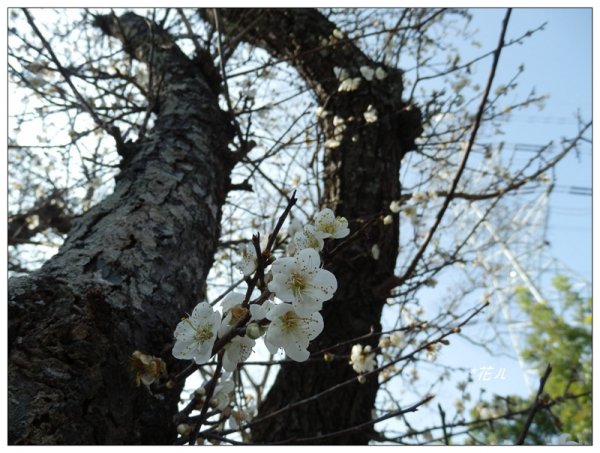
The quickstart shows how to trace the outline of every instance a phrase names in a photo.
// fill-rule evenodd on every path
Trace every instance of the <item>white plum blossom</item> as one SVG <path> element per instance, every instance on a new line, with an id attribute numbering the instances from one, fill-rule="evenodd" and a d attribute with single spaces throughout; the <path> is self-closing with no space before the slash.
<path id="1" fill-rule="evenodd" d="M 252 352 L 252 349 L 255 345 L 255 340 L 247 337 L 236 336 L 225 346 L 224 351 L 222 365 L 225 370 L 230 372 L 234 371 L 238 364 L 248 359 Z"/>
<path id="2" fill-rule="evenodd" d="M 214 344 L 220 324 L 221 316 L 219 312 L 213 311 L 212 307 L 206 302 L 202 302 L 195 307 L 190 317 L 182 320 L 177 326 L 174 333 L 176 340 L 172 353 L 175 358 L 187 360 L 192 359 L 198 364 L 206 363 L 211 356 L 213 344 Z"/>
<path id="3" fill-rule="evenodd" d="M 287 233 L 290 238 L 290 240 L 286 246 L 286 251 L 289 256 L 293 256 L 296 251 L 296 247 L 294 243 L 294 238 L 297 233 L 303 231 L 303 224 L 297 219 L 292 219 L 287 229 Z"/>
<path id="4" fill-rule="evenodd" d="M 346 125 L 345 124 L 341 124 L 337 126 L 335 126 L 334 131 L 334 135 L 336 139 L 340 139 L 343 137 L 343 133 L 346 129 Z"/>
<path id="5" fill-rule="evenodd" d="M 338 88 L 338 92 L 349 92 L 357 90 L 360 85 L 362 79 L 359 77 L 355 77 L 357 78 L 347 78 L 343 80 L 340 84 Z"/>
<path id="6" fill-rule="evenodd" d="M 418 192 L 413 192 L 411 196 L 411 201 L 415 203 L 422 203 L 427 201 L 428 199 L 428 194 L 425 192 L 420 192 L 416 191 Z"/>
<path id="7" fill-rule="evenodd" d="M 350 363 L 353 369 L 358 373 L 362 373 L 369 372 L 376 368 L 375 352 L 372 352 L 371 346 L 368 345 L 364 347 L 360 344 L 354 344 L 351 351 Z"/>
<path id="8" fill-rule="evenodd" d="M 316 110 L 316 115 L 317 117 L 322 119 L 326 117 L 332 113 L 328 111 L 323 108 L 324 107 L 319 106 Z"/>
<path id="9" fill-rule="evenodd" d="M 222 303 L 224 317 L 219 328 L 218 336 L 223 337 L 249 310 L 241 306 L 245 298 L 243 294 L 232 292 L 225 297 Z"/>
<path id="10" fill-rule="evenodd" d="M 401 209 L 401 204 L 400 200 L 395 200 L 390 203 L 389 208 L 392 213 L 398 213 Z"/>
<path id="11" fill-rule="evenodd" d="M 344 119 L 338 116 L 334 116 L 333 121 L 334 128 L 333 133 L 333 137 L 327 140 L 323 145 L 327 148 L 334 148 L 340 146 L 343 139 L 343 134 L 346 129 L 346 125 Z"/>
<path id="12" fill-rule="evenodd" d="M 294 243 L 296 250 L 300 250 L 308 248 L 311 248 L 319 251 L 323 249 L 324 245 L 324 241 L 320 234 L 317 234 L 316 228 L 312 225 L 306 225 L 303 230 L 296 233 L 294 237 Z"/>
<path id="13" fill-rule="evenodd" d="M 403 214 L 410 219 L 416 219 L 417 212 L 415 207 L 413 206 L 405 206 L 402 210 Z"/>
<path id="14" fill-rule="evenodd" d="M 363 114 L 364 118 L 367 123 L 373 123 L 377 121 L 378 119 L 378 114 L 376 109 L 371 105 L 369 105 L 367 109 Z"/>
<path id="15" fill-rule="evenodd" d="M 331 209 L 325 208 L 315 215 L 315 234 L 323 239 L 328 238 L 340 239 L 347 236 L 350 232 L 347 220 L 343 217 L 336 217 Z"/>
<path id="16" fill-rule="evenodd" d="M 345 79 L 349 78 L 349 74 L 347 70 L 345 68 L 337 67 L 337 66 L 333 68 L 334 73 L 336 77 L 340 82 L 345 80 Z"/>
<path id="17" fill-rule="evenodd" d="M 324 146 L 327 148 L 336 148 L 340 146 L 341 145 L 341 141 L 336 139 L 329 139 L 325 141 Z"/>
<path id="18" fill-rule="evenodd" d="M 333 119 L 333 125 L 337 127 L 338 126 L 342 125 L 346 122 L 345 121 L 343 118 L 336 115 L 335 115 Z"/>
<path id="19" fill-rule="evenodd" d="M 249 408 L 239 408 L 231 412 L 231 416 L 228 421 L 228 423 L 231 429 L 238 430 L 243 424 L 251 421 L 256 410 L 255 405 L 249 405 Z"/>
<path id="20" fill-rule="evenodd" d="M 191 433 L 193 428 L 192 427 L 191 425 L 184 423 L 182 423 L 177 425 L 177 432 L 182 436 L 187 436 Z"/>
<path id="21" fill-rule="evenodd" d="M 301 221 L 298 219 L 295 219 L 291 220 L 289 225 L 287 229 L 287 234 L 292 238 L 293 238 L 295 234 L 303 229 L 303 225 Z"/>
<path id="22" fill-rule="evenodd" d="M 375 71 L 375 76 L 378 80 L 382 80 L 386 78 L 387 77 L 387 73 L 386 72 L 382 67 L 378 67 Z"/>
<path id="23" fill-rule="evenodd" d="M 380 249 L 378 245 L 379 244 L 374 244 L 371 249 L 371 254 L 374 260 L 378 260 L 380 256 Z"/>
<path id="24" fill-rule="evenodd" d="M 393 332 L 390 337 L 390 342 L 393 346 L 398 347 L 404 347 L 406 343 L 405 338 L 405 333 L 401 331 L 396 331 L 398 332 Z"/>
<path id="25" fill-rule="evenodd" d="M 308 315 L 321 309 L 323 302 L 332 298 L 337 288 L 337 280 L 331 272 L 320 268 L 320 260 L 319 253 L 313 249 L 303 249 L 296 256 L 280 258 L 273 263 L 272 270 L 273 279 L 268 285 L 269 290 L 274 292 L 276 296 L 285 302 L 291 302 L 295 310 L 301 315 Z"/>
<path id="26" fill-rule="evenodd" d="M 340 30 L 336 28 L 336 29 L 333 30 L 332 34 L 335 38 L 339 39 L 343 39 L 344 37 L 344 33 Z"/>
<path id="27" fill-rule="evenodd" d="M 274 306 L 273 302 L 268 300 L 264 302 L 263 301 L 262 305 L 256 304 L 251 304 L 249 308 L 250 308 L 251 319 L 254 321 L 258 321 L 262 320 L 266 318 L 268 313 Z"/>
<path id="28" fill-rule="evenodd" d="M 476 406 L 476 409 L 480 418 L 486 419 L 495 417 L 496 415 L 495 411 L 492 409 L 487 407 L 481 406 Z"/>
<path id="29" fill-rule="evenodd" d="M 235 265 L 245 276 L 249 276 L 256 270 L 257 266 L 257 255 L 256 250 L 253 243 L 247 243 L 249 244 L 244 244 L 240 247 L 239 252 L 242 257 L 241 261 Z"/>
<path id="30" fill-rule="evenodd" d="M 279 347 L 283 348 L 288 357 L 295 361 L 301 362 L 307 360 L 310 354 L 307 349 L 310 341 L 317 337 L 322 331 L 324 326 L 322 316 L 317 312 L 311 313 L 307 315 L 301 315 L 289 304 L 279 304 L 272 308 L 266 317 L 271 321 L 265 336 L 265 344 L 271 353 L 275 353 Z"/>
<path id="31" fill-rule="evenodd" d="M 433 345 L 428 348 L 427 349 L 426 359 L 431 362 L 435 361 L 437 359 L 439 351 L 439 345 Z"/>
<path id="32" fill-rule="evenodd" d="M 436 190 L 432 189 L 428 191 L 427 192 L 428 197 L 430 200 L 434 200 L 438 198 L 438 194 Z"/>
<path id="33" fill-rule="evenodd" d="M 388 348 L 391 344 L 390 339 L 391 338 L 383 336 L 385 337 L 381 337 L 378 343 L 378 347 L 382 350 Z"/>
<path id="34" fill-rule="evenodd" d="M 375 71 L 373 68 L 366 66 L 361 66 L 360 68 L 360 72 L 364 79 L 368 81 L 372 81 L 375 73 Z"/>
<path id="35" fill-rule="evenodd" d="M 224 313 L 229 311 L 236 306 L 241 305 L 243 302 L 245 297 L 243 294 L 232 292 L 225 296 L 221 304 Z"/>
<path id="36" fill-rule="evenodd" d="M 216 409 L 221 410 L 225 409 L 229 405 L 230 401 L 231 394 L 233 393 L 235 386 L 233 380 L 228 379 L 229 373 L 223 373 L 221 382 L 219 382 L 215 388 L 211 401 Z"/>

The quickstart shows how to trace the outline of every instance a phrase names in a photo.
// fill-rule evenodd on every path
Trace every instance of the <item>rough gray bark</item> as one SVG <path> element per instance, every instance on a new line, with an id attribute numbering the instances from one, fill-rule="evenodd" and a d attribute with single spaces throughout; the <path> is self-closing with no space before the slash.
<path id="1" fill-rule="evenodd" d="M 219 18 L 226 33 L 235 36 L 243 30 L 241 39 L 264 48 L 273 55 L 292 64 L 313 90 L 321 106 L 332 113 L 322 122 L 325 139 L 334 138 L 333 115 L 348 119 L 341 146 L 328 150 L 325 156 L 325 194 L 324 205 L 351 220 L 351 229 L 356 230 L 385 211 L 391 202 L 400 196 L 399 171 L 402 155 L 414 147 L 414 141 L 421 131 L 419 110 L 402 101 L 402 77 L 400 71 L 385 67 L 388 77 L 383 80 L 362 81 L 358 90 L 350 92 L 338 92 L 339 82 L 334 75 L 334 67 L 346 68 L 351 77 L 360 77 L 359 68 L 364 65 L 375 67 L 374 63 L 349 40 L 341 39 L 334 47 L 322 46 L 322 39 L 330 39 L 336 26 L 315 9 L 219 10 Z M 252 429 L 253 442 L 262 443 L 366 444 L 373 436 L 372 428 L 351 431 L 336 437 L 333 433 L 370 421 L 377 391 L 377 376 L 372 376 L 362 385 L 356 382 L 274 417 L 267 416 L 287 405 L 310 397 L 356 376 L 347 361 L 352 343 L 336 346 L 340 343 L 380 329 L 380 317 L 385 298 L 385 282 L 393 275 L 398 251 L 398 218 L 395 214 L 393 225 L 385 226 L 380 221 L 369 227 L 360 239 L 337 254 L 327 267 L 337 276 L 339 288 L 334 299 L 324 304 L 325 330 L 312 345 L 313 352 L 331 347 L 339 359 L 332 362 L 291 363 L 283 365 L 271 390 L 259 410 L 257 420 L 265 419 Z M 379 121 L 368 125 L 362 116 L 370 104 L 377 109 Z M 375 260 L 370 252 L 375 243 L 381 250 L 379 259 Z M 205 19 L 214 22 L 214 13 L 209 10 L 203 12 Z M 379 339 L 376 335 L 361 343 L 376 345 Z"/>
<path id="2" fill-rule="evenodd" d="M 176 390 L 160 398 L 152 397 L 144 387 L 136 388 L 128 359 L 135 349 L 164 358 L 172 372 L 179 366 L 171 357 L 172 333 L 176 323 L 203 297 L 206 276 L 211 265 L 219 234 L 221 207 L 225 200 L 231 164 L 228 147 L 230 121 L 218 107 L 217 99 L 199 65 L 189 60 L 165 33 L 141 17 L 129 13 L 119 17 L 101 16 L 96 23 L 106 34 L 117 37 L 134 57 L 151 65 L 157 82 L 154 89 L 158 114 L 153 131 L 140 142 L 121 144 L 119 151 L 124 157 L 113 194 L 88 212 L 73 225 L 69 236 L 57 255 L 31 276 L 9 280 L 8 438 L 10 444 L 172 444 L 176 436 L 172 422 L 179 396 Z"/>

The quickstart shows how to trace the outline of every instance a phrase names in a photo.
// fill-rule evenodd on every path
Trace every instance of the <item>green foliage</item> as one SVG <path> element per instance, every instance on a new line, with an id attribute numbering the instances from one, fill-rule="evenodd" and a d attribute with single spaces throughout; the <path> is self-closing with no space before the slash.
<path id="1" fill-rule="evenodd" d="M 592 444 L 592 299 L 583 297 L 573 289 L 567 277 L 558 275 L 552 281 L 559 295 L 559 300 L 554 305 L 537 303 L 525 288 L 519 288 L 516 293 L 517 302 L 531 320 L 531 329 L 528 336 L 528 345 L 523 354 L 525 360 L 538 370 L 541 377 L 548 363 L 552 365 L 553 371 L 545 385 L 543 398 L 558 402 L 549 409 L 539 411 L 528 433 L 526 444 L 548 444 L 556 434 L 568 433 L 571 439 L 583 444 Z M 524 414 L 491 422 L 473 432 L 475 439 L 491 444 L 515 442 L 522 430 L 527 410 L 535 399 L 535 394 L 528 398 L 512 396 L 504 398 L 497 397 L 491 402 L 482 402 L 470 414 L 475 418 L 488 418 L 489 414 L 496 415 L 525 411 Z"/>

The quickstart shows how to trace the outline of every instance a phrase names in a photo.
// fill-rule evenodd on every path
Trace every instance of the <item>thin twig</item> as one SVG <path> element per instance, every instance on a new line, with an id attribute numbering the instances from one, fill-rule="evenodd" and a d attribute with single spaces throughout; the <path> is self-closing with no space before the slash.
<path id="1" fill-rule="evenodd" d="M 292 207 L 296 204 L 297 200 L 296 196 L 296 191 L 294 191 L 288 202 L 288 204 L 284 211 L 280 217 L 273 232 L 269 235 L 268 242 L 265 248 L 265 252 L 268 253 L 272 252 L 272 249 L 278 234 L 283 225 L 284 222 Z"/>
<path id="2" fill-rule="evenodd" d="M 225 70 L 225 61 L 222 50 L 222 36 L 220 28 L 220 23 L 218 10 L 216 8 L 213 10 L 215 21 L 215 26 L 217 34 L 217 47 L 219 58 L 219 66 L 223 82 L 223 91 L 229 113 L 231 114 L 235 129 L 236 134 L 240 143 L 240 151 L 244 154 L 248 153 L 252 147 L 247 145 L 247 142 L 242 135 L 239 124 L 236 118 L 229 92 L 227 74 Z"/>
<path id="3" fill-rule="evenodd" d="M 353 377 L 328 388 L 311 396 L 289 404 L 262 417 L 253 420 L 240 427 L 240 429 L 246 429 L 256 425 L 302 405 L 315 401 L 325 395 L 338 390 L 343 387 L 356 382 L 357 378 Z M 376 368 L 369 372 L 364 373 L 362 376 L 368 377 L 377 374 L 386 368 L 399 362 L 411 358 L 419 352 L 434 344 L 438 343 L 445 338 L 449 336 L 460 332 L 462 327 L 489 305 L 489 301 L 476 308 L 473 313 L 460 323 L 435 339 L 429 342 L 422 344 L 413 351 L 406 355 L 387 363 L 383 366 Z M 234 430 L 226 430 L 221 433 L 226 434 L 236 431 Z"/>
<path id="4" fill-rule="evenodd" d="M 33 18 L 27 9 L 22 8 L 28 22 L 32 28 L 34 32 L 38 37 L 49 54 L 51 59 L 77 99 L 82 107 L 92 118 L 97 125 L 103 130 L 109 134 L 115 139 L 119 151 L 124 145 L 120 130 L 114 126 L 109 126 L 109 124 L 101 119 L 88 102 L 74 85 L 69 74 L 62 65 L 53 50 L 51 46 L 37 26 Z"/>
<path id="5" fill-rule="evenodd" d="M 446 415 L 440 403 L 438 403 L 438 409 L 440 414 L 444 439 L 445 446 L 446 445 L 450 445 L 450 442 L 449 437 L 447 432 L 446 421 Z"/>
<path id="6" fill-rule="evenodd" d="M 508 24 L 512 9 L 509 7 L 502 24 L 502 28 L 497 48 L 494 52 L 494 58 L 485 90 L 472 127 L 471 135 L 463 153 L 462 158 L 448 194 L 434 221 L 418 251 L 402 276 L 395 278 L 393 283 L 398 286 L 404 283 L 414 271 L 432 239 L 435 232 L 440 224 L 457 188 L 476 138 L 495 75 L 501 51 L 505 44 L 504 40 Z"/>
<path id="7" fill-rule="evenodd" d="M 205 398 L 198 421 L 194 428 L 188 437 L 189 445 L 193 445 L 196 443 L 197 435 L 200 430 L 203 423 L 208 417 L 206 415 L 210 406 L 210 402 L 212 398 L 219 378 L 221 373 L 222 367 L 222 354 L 220 354 L 218 360 L 217 366 L 215 370 L 214 374 L 207 386 Z"/>
<path id="8" fill-rule="evenodd" d="M 531 425 L 536 414 L 541 408 L 545 407 L 546 402 L 541 399 L 541 395 L 547 380 L 552 371 L 552 366 L 548 364 L 543 376 L 540 378 L 540 382 L 538 390 L 534 401 L 529 412 L 527 419 L 518 440 L 517 439 L 516 445 L 523 445 Z"/>
<path id="9" fill-rule="evenodd" d="M 278 444 L 305 443 L 319 441 L 336 437 L 368 427 L 391 418 L 396 417 L 409 412 L 414 412 L 421 406 L 427 403 L 433 399 L 435 395 L 427 395 L 424 399 L 415 404 L 404 409 L 399 409 L 388 413 L 375 419 L 337 431 L 316 436 L 296 439 L 290 439 L 275 443 Z"/>

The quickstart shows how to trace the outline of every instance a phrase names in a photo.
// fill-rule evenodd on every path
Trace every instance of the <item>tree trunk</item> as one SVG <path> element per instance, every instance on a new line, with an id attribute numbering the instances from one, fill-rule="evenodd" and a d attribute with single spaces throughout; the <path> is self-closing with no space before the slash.
<path id="1" fill-rule="evenodd" d="M 340 146 L 326 149 L 324 164 L 325 174 L 325 197 L 322 204 L 351 220 L 351 228 L 354 232 L 372 219 L 387 213 L 390 202 L 400 197 L 399 175 L 400 163 L 403 153 L 414 148 L 414 140 L 421 133 L 420 112 L 402 101 L 402 72 L 385 66 L 386 79 L 361 80 L 358 90 L 347 92 L 337 90 L 340 84 L 334 73 L 334 67 L 346 69 L 352 78 L 361 77 L 360 66 L 378 67 L 349 40 L 333 36 L 336 26 L 315 9 L 288 9 L 219 10 L 219 18 L 226 33 L 235 36 L 243 30 L 241 39 L 264 48 L 274 56 L 285 60 L 295 67 L 314 92 L 321 107 L 331 112 L 321 123 L 326 140 L 340 138 L 333 122 L 334 115 L 344 119 L 346 127 L 342 134 Z M 252 436 L 254 442 L 263 443 L 275 442 L 313 444 L 367 444 L 373 434 L 373 428 L 351 429 L 371 420 L 378 386 L 376 374 L 368 378 L 363 385 L 355 381 L 274 417 L 268 415 L 292 403 L 301 401 L 357 376 L 348 361 L 353 338 L 381 330 L 380 319 L 386 295 L 380 288 L 385 287 L 385 281 L 394 274 L 399 242 L 398 216 L 394 215 L 393 225 L 385 226 L 380 220 L 373 223 L 360 238 L 336 255 L 327 266 L 338 278 L 338 290 L 334 299 L 324 304 L 323 315 L 326 329 L 312 344 L 313 352 L 328 348 L 337 355 L 333 362 L 284 363 L 267 397 L 259 410 Z M 368 123 L 363 115 L 370 105 L 377 110 L 377 122 Z M 360 343 L 376 346 L 380 336 L 374 335 Z M 214 22 L 215 18 L 211 9 L 203 12 L 205 19 Z M 371 252 L 374 245 L 378 245 L 380 253 L 377 260 Z"/>
<path id="2" fill-rule="evenodd" d="M 79 219 L 59 252 L 38 271 L 9 281 L 8 435 L 10 444 L 172 444 L 176 436 L 172 420 L 179 398 L 177 389 L 163 396 L 152 396 L 145 387 L 136 387 L 129 363 L 131 353 L 137 349 L 163 358 L 172 372 L 182 365 L 170 356 L 174 328 L 181 317 L 204 297 L 205 279 L 211 266 L 219 235 L 221 207 L 225 200 L 231 165 L 228 154 L 229 120 L 218 106 L 217 97 L 199 68 L 180 51 L 167 34 L 141 17 L 128 13 L 118 18 L 114 15 L 98 17 L 95 25 L 123 42 L 125 50 L 150 67 L 156 84 L 153 88 L 158 113 L 153 131 L 139 142 L 119 144 L 119 152 L 124 156 L 114 193 Z"/>

